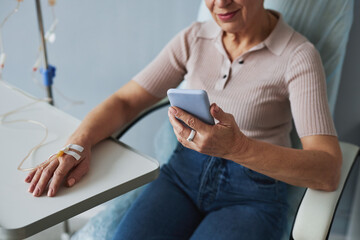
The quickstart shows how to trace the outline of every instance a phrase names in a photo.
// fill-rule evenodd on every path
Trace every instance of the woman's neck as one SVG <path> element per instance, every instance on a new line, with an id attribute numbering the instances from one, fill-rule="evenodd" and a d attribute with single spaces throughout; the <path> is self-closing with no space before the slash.
<path id="1" fill-rule="evenodd" d="M 250 25 L 242 31 L 235 33 L 224 32 L 223 37 L 223 43 L 226 51 L 231 61 L 238 57 L 251 48 L 255 46 L 266 39 L 270 34 L 274 28 L 277 22 L 277 18 L 272 14 L 264 9 L 261 15 L 251 23 L 247 25 Z"/>

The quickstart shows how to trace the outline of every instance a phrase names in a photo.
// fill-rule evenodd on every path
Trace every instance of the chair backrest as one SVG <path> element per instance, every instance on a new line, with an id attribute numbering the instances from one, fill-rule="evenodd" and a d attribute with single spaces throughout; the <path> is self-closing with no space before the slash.
<path id="1" fill-rule="evenodd" d="M 353 12 L 354 0 L 320 0 L 316 1 L 310 0 L 295 0 L 291 1 L 275 0 L 265 0 L 265 8 L 273 9 L 281 13 L 287 23 L 300 33 L 308 38 L 315 46 L 320 53 L 323 63 L 326 75 L 328 100 L 331 112 L 334 113 L 338 90 L 341 79 L 341 72 L 346 50 L 349 34 L 353 19 Z"/>

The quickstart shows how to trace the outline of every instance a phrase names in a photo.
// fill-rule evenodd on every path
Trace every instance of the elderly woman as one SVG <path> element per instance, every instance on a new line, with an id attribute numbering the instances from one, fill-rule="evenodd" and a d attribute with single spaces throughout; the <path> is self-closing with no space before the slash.
<path id="1" fill-rule="evenodd" d="M 287 206 L 286 199 L 286 184 L 294 185 L 329 191 L 336 189 L 339 179 L 341 160 L 341 154 L 333 123 L 328 109 L 324 73 L 319 55 L 311 43 L 285 23 L 279 13 L 263 9 L 263 0 L 204 0 L 215 21 L 195 23 L 178 34 L 149 66 L 90 113 L 70 138 L 67 143 L 81 145 L 85 148 L 79 165 L 72 156 L 65 154 L 46 166 L 31 173 L 26 180 L 31 183 L 29 191 L 39 197 L 52 177 L 47 193 L 50 197 L 55 195 L 65 175 L 67 185 L 72 186 L 89 170 L 91 147 L 131 120 L 140 112 L 165 96 L 168 88 L 176 87 L 185 77 L 188 88 L 207 90 L 212 105 L 209 111 L 218 122 L 214 125 L 208 125 L 178 108 L 170 107 L 168 112 L 169 118 L 179 142 L 167 165 L 162 168 L 159 178 L 150 184 L 129 210 L 119 225 L 114 239 L 279 239 L 284 229 Z M 303 150 L 290 149 L 290 133 L 292 126 L 292 118 L 302 142 Z M 186 141 L 191 129 L 181 124 L 177 117 L 197 132 L 192 141 Z"/>

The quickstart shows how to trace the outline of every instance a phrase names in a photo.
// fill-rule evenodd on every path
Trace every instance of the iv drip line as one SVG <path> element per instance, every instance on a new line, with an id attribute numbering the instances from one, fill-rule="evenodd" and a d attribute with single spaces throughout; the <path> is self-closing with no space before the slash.
<path id="1" fill-rule="evenodd" d="M 18 92 L 30 99 L 34 100 L 34 101 L 18 108 L 0 115 L 0 124 L 9 124 L 23 122 L 30 123 L 34 125 L 40 126 L 45 132 L 44 136 L 40 142 L 29 150 L 25 157 L 22 160 L 19 165 L 17 169 L 21 171 L 30 171 L 35 169 L 40 166 L 42 166 L 48 162 L 49 161 L 46 161 L 39 165 L 35 167 L 29 168 L 22 168 L 23 163 L 38 149 L 46 144 L 45 142 L 48 137 L 48 127 L 44 124 L 38 121 L 37 121 L 30 119 L 19 119 L 8 121 L 5 120 L 5 118 L 31 106 L 37 103 L 42 102 L 48 102 L 51 100 L 47 98 L 45 99 L 39 99 L 32 96 L 24 92 L 19 89 L 13 87 L 2 80 L 0 80 L 1 85 L 2 84 L 6 87 L 10 89 Z"/>

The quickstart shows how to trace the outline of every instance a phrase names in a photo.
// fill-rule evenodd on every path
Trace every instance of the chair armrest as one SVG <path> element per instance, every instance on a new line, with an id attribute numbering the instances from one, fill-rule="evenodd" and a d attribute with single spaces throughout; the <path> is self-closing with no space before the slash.
<path id="1" fill-rule="evenodd" d="M 340 146 L 342 151 L 343 162 L 341 170 L 341 177 L 339 185 L 336 191 L 332 192 L 327 192 L 309 189 L 308 188 L 299 207 L 295 220 L 292 232 L 292 239 L 299 240 L 318 240 L 327 239 L 329 230 L 332 223 L 334 214 L 338 204 L 339 199 L 341 195 L 350 171 L 354 163 L 359 151 L 359 147 L 348 143 L 340 142 Z"/>
<path id="2" fill-rule="evenodd" d="M 130 128 L 143 118 L 154 111 L 170 104 L 168 98 L 166 97 L 164 98 L 155 104 L 141 112 L 137 117 L 127 124 L 113 134 L 112 133 L 112 137 L 116 139 L 120 139 Z"/>

